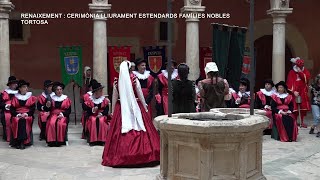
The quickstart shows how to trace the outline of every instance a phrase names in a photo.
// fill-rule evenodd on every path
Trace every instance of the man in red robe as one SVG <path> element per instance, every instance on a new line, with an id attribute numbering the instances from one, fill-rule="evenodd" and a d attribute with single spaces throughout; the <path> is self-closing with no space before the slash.
<path id="1" fill-rule="evenodd" d="M 287 78 L 287 82 L 288 90 L 296 97 L 300 96 L 301 98 L 300 110 L 301 118 L 301 126 L 305 128 L 307 128 L 307 127 L 304 123 L 304 116 L 305 118 L 307 112 L 310 111 L 311 108 L 308 95 L 308 85 L 310 78 L 310 72 L 305 68 L 304 67 L 304 60 L 298 57 L 296 58 L 292 58 L 291 61 L 294 65 L 292 70 L 290 70 Z M 293 113 L 296 118 L 297 120 L 299 115 L 298 109 L 298 105 L 294 99 L 294 109 Z"/>

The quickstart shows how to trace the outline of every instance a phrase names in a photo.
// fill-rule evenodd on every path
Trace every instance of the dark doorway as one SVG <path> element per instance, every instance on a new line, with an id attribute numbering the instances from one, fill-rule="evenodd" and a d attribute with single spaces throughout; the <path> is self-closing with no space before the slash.
<path id="1" fill-rule="evenodd" d="M 264 87 L 264 80 L 270 78 L 272 78 L 272 56 L 273 40 L 273 36 L 271 35 L 266 35 L 254 41 L 254 44 L 256 51 L 256 80 L 255 92 Z M 289 71 L 292 67 L 290 60 L 293 56 L 292 57 L 292 52 L 290 48 L 286 42 L 285 53 L 285 73 L 287 77 L 287 75 Z M 275 84 L 278 82 L 274 82 Z"/>

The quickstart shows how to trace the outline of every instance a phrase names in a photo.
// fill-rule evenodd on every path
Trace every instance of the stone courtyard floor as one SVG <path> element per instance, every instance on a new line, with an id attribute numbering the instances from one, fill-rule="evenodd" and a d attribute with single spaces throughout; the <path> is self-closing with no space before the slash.
<path id="1" fill-rule="evenodd" d="M 103 147 L 99 146 L 91 147 L 87 145 L 85 141 L 80 139 L 82 129 L 80 125 L 75 126 L 71 123 L 69 126 L 69 146 L 65 146 L 57 148 L 55 147 L 49 148 L 44 141 L 38 141 L 39 129 L 34 122 L 34 145 L 23 150 L 11 149 L 6 142 L 0 141 L 0 180 L 94 180 L 153 180 L 160 171 L 159 166 L 150 168 L 111 168 L 100 165 L 103 149 Z M 320 179 L 320 138 L 308 134 L 309 128 L 307 129 L 299 129 L 298 142 L 284 143 L 273 140 L 268 136 L 264 136 L 263 149 L 263 172 L 267 179 L 277 179 L 296 180 L 294 179 L 312 180 Z M 308 120 L 308 124 L 312 123 Z"/>

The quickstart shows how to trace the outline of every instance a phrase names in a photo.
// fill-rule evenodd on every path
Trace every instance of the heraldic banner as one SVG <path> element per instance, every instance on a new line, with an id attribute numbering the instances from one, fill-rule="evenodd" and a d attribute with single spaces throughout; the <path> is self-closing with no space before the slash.
<path id="1" fill-rule="evenodd" d="M 148 47 L 143 47 L 144 58 L 147 62 L 147 70 L 149 70 L 152 76 L 157 76 L 159 73 L 160 75 L 161 70 L 165 68 L 165 56 L 166 58 L 165 50 L 165 46 L 146 46 Z"/>
<path id="2" fill-rule="evenodd" d="M 62 77 L 62 82 L 66 85 L 73 81 L 81 87 L 82 87 L 83 83 L 82 74 L 82 47 L 80 46 L 72 46 L 70 47 L 61 47 L 59 48 L 60 54 L 60 58 Z"/>
<path id="3" fill-rule="evenodd" d="M 122 61 L 126 60 L 130 60 L 130 46 L 124 46 L 120 47 L 114 46 L 108 46 L 108 69 L 109 75 L 108 73 L 109 81 L 109 86 L 111 86 L 113 84 L 114 80 L 114 78 L 118 78 L 120 70 L 120 65 Z"/>
<path id="4" fill-rule="evenodd" d="M 212 62 L 213 61 L 212 57 L 213 51 L 212 53 L 212 48 L 208 47 L 200 47 L 200 55 L 199 53 L 200 59 L 199 57 L 200 75 L 203 80 L 204 78 L 205 80 L 206 76 L 204 69 L 206 65 L 208 62 Z"/>

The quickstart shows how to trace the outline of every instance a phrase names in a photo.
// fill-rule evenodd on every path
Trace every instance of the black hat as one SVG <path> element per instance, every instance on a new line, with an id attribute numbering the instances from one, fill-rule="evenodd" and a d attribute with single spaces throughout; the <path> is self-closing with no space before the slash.
<path id="1" fill-rule="evenodd" d="M 176 67 L 177 66 L 177 62 L 176 61 L 172 59 L 171 61 L 174 66 Z M 165 66 L 167 66 L 168 62 L 168 60 L 165 61 Z"/>
<path id="2" fill-rule="evenodd" d="M 274 86 L 274 82 L 270 79 L 266 79 L 264 82 L 264 84 L 268 84 L 266 83 L 271 84 L 272 88 Z"/>
<path id="3" fill-rule="evenodd" d="M 93 86 L 92 85 L 95 83 L 99 83 L 98 82 L 96 79 L 92 79 L 89 84 L 88 86 L 89 88 Z"/>
<path id="4" fill-rule="evenodd" d="M 246 78 L 241 78 L 240 80 L 240 84 L 242 84 L 246 86 L 247 86 L 247 90 L 251 89 L 250 88 L 250 81 Z"/>
<path id="5" fill-rule="evenodd" d="M 65 85 L 63 83 L 59 82 L 54 82 L 53 85 L 52 90 L 53 92 L 57 90 L 55 89 L 60 86 L 63 90 L 65 87 Z"/>
<path id="6" fill-rule="evenodd" d="M 288 87 L 284 81 L 281 81 L 274 86 L 278 89 L 278 86 L 283 86 L 287 91 L 288 89 Z"/>
<path id="7" fill-rule="evenodd" d="M 93 83 L 92 86 L 92 91 L 93 93 L 99 90 L 104 88 L 104 86 L 103 86 L 99 83 Z"/>
<path id="8" fill-rule="evenodd" d="M 134 63 L 135 63 L 136 67 L 137 66 L 142 63 L 146 63 L 147 65 L 147 61 L 145 59 L 139 58 L 137 59 L 136 59 Z"/>
<path id="9" fill-rule="evenodd" d="M 25 85 L 30 86 L 30 83 L 25 81 L 26 80 L 19 80 L 18 83 L 18 87 L 16 88 L 19 88 Z"/>
<path id="10" fill-rule="evenodd" d="M 44 83 L 44 87 L 46 88 L 52 85 L 53 85 L 53 81 L 49 80 L 45 80 Z"/>
<path id="11" fill-rule="evenodd" d="M 14 83 L 18 83 L 18 81 L 15 76 L 10 76 L 8 79 L 7 87 L 8 85 L 9 87 L 9 85 Z"/>

